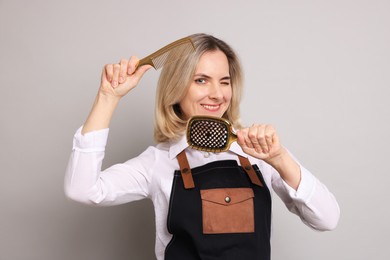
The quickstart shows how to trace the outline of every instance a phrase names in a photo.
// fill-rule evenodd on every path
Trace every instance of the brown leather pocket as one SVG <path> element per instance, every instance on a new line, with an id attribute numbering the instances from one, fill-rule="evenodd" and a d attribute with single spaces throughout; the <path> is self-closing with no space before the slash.
<path id="1" fill-rule="evenodd" d="M 254 232 L 254 209 L 253 200 L 254 194 L 252 188 L 222 188 L 216 189 L 201 190 L 202 208 L 203 234 L 239 233 L 247 233 Z"/>

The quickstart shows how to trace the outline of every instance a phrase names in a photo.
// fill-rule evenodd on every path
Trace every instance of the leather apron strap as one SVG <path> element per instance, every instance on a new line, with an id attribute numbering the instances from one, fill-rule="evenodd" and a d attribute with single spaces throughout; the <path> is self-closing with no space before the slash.
<path id="1" fill-rule="evenodd" d="M 192 175 L 190 166 L 189 165 L 185 151 L 184 149 L 183 151 L 178 154 L 177 157 L 179 163 L 181 175 L 182 177 L 185 189 L 191 189 L 195 187 Z"/>
<path id="2" fill-rule="evenodd" d="M 191 189 L 195 187 L 190 166 L 189 165 L 185 150 L 184 150 L 178 154 L 177 158 L 179 163 L 181 174 L 183 181 L 185 189 Z M 248 175 L 252 183 L 258 186 L 263 187 L 263 185 L 249 161 L 248 158 L 238 155 L 240 162 L 241 165 Z"/>
<path id="3" fill-rule="evenodd" d="M 244 169 L 248 175 L 252 183 L 261 187 L 263 187 L 263 185 L 260 180 L 252 166 L 248 158 L 238 155 L 240 162 L 241 165 Z"/>

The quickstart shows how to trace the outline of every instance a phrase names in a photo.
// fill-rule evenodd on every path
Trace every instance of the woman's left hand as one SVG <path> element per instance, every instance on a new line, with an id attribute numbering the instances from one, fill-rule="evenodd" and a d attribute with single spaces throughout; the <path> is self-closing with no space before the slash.
<path id="1" fill-rule="evenodd" d="M 262 160 L 271 165 L 280 175 L 289 186 L 297 190 L 301 179 L 300 167 L 287 151 L 280 143 L 279 138 L 274 127 L 272 125 L 262 124 L 255 124 L 250 127 L 242 129 L 237 132 L 238 143 L 246 154 Z"/>
<path id="2" fill-rule="evenodd" d="M 272 165 L 272 161 L 277 158 L 281 156 L 284 152 L 284 148 L 281 146 L 278 135 L 275 129 L 272 125 L 264 124 L 254 124 L 250 127 L 244 128 L 238 131 L 237 135 L 238 139 L 238 143 L 241 147 L 245 153 L 259 159 L 261 159 Z"/>

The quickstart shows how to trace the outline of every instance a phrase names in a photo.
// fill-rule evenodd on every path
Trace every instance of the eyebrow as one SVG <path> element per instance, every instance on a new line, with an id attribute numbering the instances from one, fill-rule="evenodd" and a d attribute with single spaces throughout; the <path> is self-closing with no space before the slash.
<path id="1" fill-rule="evenodd" d="M 197 74 L 195 74 L 194 77 L 202 77 L 208 79 L 212 78 L 211 77 L 205 74 L 201 73 Z M 232 78 L 229 76 L 224 76 L 226 77 L 223 77 L 219 80 L 229 80 Z"/>

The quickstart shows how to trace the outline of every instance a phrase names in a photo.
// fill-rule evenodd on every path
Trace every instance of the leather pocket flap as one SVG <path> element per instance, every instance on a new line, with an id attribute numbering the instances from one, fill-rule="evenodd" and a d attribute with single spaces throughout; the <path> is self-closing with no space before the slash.
<path id="1" fill-rule="evenodd" d="M 254 194 L 252 189 L 244 188 L 221 188 L 219 189 L 201 190 L 201 199 L 207 201 L 218 204 L 227 206 L 236 204 L 252 198 L 254 197 Z"/>

